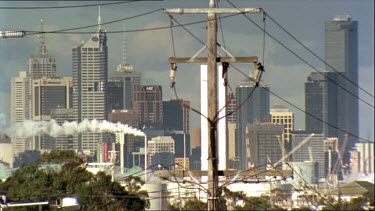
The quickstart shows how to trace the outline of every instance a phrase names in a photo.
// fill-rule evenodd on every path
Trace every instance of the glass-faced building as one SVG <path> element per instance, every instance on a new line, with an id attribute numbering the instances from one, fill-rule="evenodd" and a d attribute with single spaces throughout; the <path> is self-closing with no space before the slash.
<path id="1" fill-rule="evenodd" d="M 235 145 L 236 147 L 236 155 L 240 162 L 240 169 L 247 169 L 246 152 L 246 125 L 251 124 L 257 122 L 269 121 L 270 107 L 270 96 L 269 91 L 270 87 L 262 82 L 257 89 L 252 81 L 242 81 L 236 88 L 236 98 L 237 104 L 241 103 L 251 95 L 251 96 L 240 108 L 236 113 L 236 126 L 237 128 Z M 256 89 L 255 91 L 252 90 Z"/>
<path id="2" fill-rule="evenodd" d="M 107 119 L 107 91 L 108 69 L 108 54 L 106 32 L 99 29 L 88 41 L 73 49 L 73 106 L 77 111 L 77 121 L 80 122 L 86 119 L 91 120 L 95 119 L 99 121 Z M 78 135 L 78 150 L 92 154 L 97 150 L 98 142 L 101 138 L 101 133 L 86 132 Z"/>

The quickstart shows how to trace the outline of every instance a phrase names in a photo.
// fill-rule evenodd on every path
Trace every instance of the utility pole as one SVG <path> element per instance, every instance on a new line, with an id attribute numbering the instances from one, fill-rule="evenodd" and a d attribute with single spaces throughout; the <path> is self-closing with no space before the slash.
<path id="1" fill-rule="evenodd" d="M 176 62 L 200 62 L 205 59 L 207 63 L 207 87 L 208 113 L 207 117 L 209 122 L 208 127 L 208 198 L 208 210 L 217 210 L 219 196 L 218 187 L 218 167 L 217 144 L 217 113 L 218 109 L 217 86 L 217 62 L 223 62 L 223 59 L 217 58 L 217 24 L 216 13 L 257 13 L 261 12 L 261 8 L 231 8 L 227 9 L 221 8 L 216 8 L 215 0 L 209 0 L 209 9 L 202 8 L 190 9 L 166 9 L 164 13 L 176 13 L 181 14 L 188 13 L 193 14 L 204 13 L 208 13 L 207 32 L 207 42 L 206 46 L 208 50 L 208 57 L 195 60 L 193 58 L 187 59 L 170 58 L 171 70 L 176 71 Z M 232 57 L 229 60 L 237 62 L 236 58 Z M 253 58 L 252 62 L 257 62 Z M 174 81 L 174 74 L 173 79 Z"/>

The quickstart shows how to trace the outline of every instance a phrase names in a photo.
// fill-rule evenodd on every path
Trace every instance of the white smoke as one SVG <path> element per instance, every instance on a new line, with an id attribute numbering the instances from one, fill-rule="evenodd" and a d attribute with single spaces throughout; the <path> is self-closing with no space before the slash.
<path id="1" fill-rule="evenodd" d="M 6 115 L 2 113 L 0 113 L 0 134 L 3 133 L 4 130 L 6 125 Z"/>
<path id="2" fill-rule="evenodd" d="M 101 132 L 118 133 L 131 134 L 137 136 L 146 136 L 142 131 L 120 123 L 114 123 L 106 121 L 90 120 L 92 121 L 86 119 L 79 123 L 75 122 L 64 122 L 61 126 L 53 119 L 49 121 L 39 121 L 25 120 L 22 122 L 15 123 L 5 130 L 5 133 L 10 137 L 27 138 L 39 135 L 47 134 L 53 137 L 74 135 L 79 134 L 85 132 Z"/>

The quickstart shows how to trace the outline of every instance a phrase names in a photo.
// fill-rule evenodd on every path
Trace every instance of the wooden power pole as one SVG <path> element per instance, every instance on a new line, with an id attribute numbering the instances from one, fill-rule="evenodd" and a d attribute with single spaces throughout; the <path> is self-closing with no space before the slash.
<path id="1" fill-rule="evenodd" d="M 217 22 L 216 13 L 258 13 L 262 11 L 260 8 L 230 8 L 226 9 L 222 8 L 216 8 L 215 0 L 209 0 L 209 8 L 200 8 L 184 9 L 180 8 L 174 9 L 166 9 L 165 13 L 171 14 L 173 13 L 182 14 L 187 13 L 191 14 L 208 13 L 207 33 L 208 31 L 206 48 L 208 49 L 208 54 L 207 58 L 202 58 L 198 61 L 194 61 L 194 59 L 190 59 L 189 61 L 185 60 L 185 62 L 199 62 L 206 59 L 207 65 L 207 75 L 208 113 L 207 117 L 209 122 L 208 127 L 208 198 L 208 210 L 217 210 L 218 200 L 219 196 L 218 189 L 218 174 L 217 141 L 217 122 L 216 117 L 218 109 L 217 88 L 217 64 L 218 60 L 217 55 Z M 178 59 L 170 59 L 171 64 Z M 232 60 L 236 60 L 235 58 L 231 58 Z"/>

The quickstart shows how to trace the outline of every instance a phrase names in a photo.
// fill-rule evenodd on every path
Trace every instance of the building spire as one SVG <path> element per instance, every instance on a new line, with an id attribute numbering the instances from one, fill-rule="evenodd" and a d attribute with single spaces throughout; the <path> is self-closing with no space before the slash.
<path id="1" fill-rule="evenodd" d="M 98 22 L 98 31 L 100 31 L 101 27 L 100 29 L 101 21 L 101 14 L 100 7 L 99 5 L 99 9 Z"/>
<path id="2" fill-rule="evenodd" d="M 127 38 L 126 33 L 123 34 L 122 47 L 122 63 L 118 65 L 117 70 L 117 71 L 124 72 L 132 72 L 133 70 L 133 66 L 128 64 L 128 51 Z M 123 25 L 123 31 L 126 31 L 126 27 L 127 26 Z"/>
<path id="3" fill-rule="evenodd" d="M 42 18 L 41 20 L 41 34 L 39 36 L 40 42 L 39 53 L 42 54 L 46 54 L 47 52 L 46 46 L 45 43 L 45 39 L 44 26 L 44 22 Z"/>

